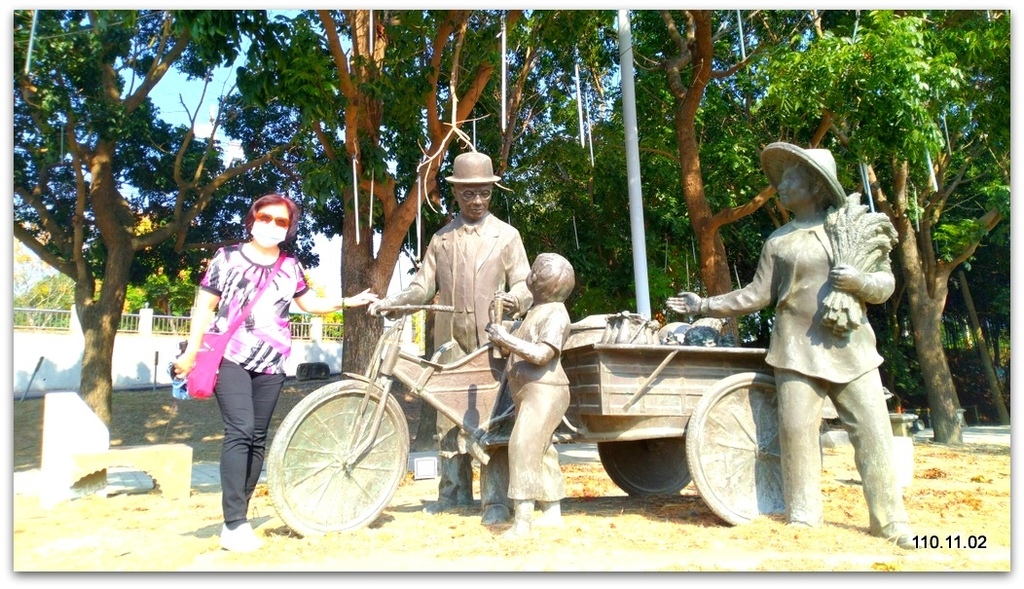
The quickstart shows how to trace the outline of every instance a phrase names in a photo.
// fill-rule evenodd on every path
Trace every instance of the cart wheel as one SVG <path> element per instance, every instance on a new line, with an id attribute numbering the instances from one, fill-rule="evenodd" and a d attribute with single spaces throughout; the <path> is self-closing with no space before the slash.
<path id="1" fill-rule="evenodd" d="M 697 487 L 705 503 L 720 517 L 732 525 L 746 524 L 760 515 L 785 512 L 780 459 L 779 433 L 774 378 L 766 374 L 749 372 L 734 375 L 720 381 L 698 402 L 687 424 L 687 459 Z"/>
<path id="2" fill-rule="evenodd" d="M 691 479 L 686 457 L 686 442 L 684 436 L 674 438 L 660 438 L 629 441 L 601 442 L 597 444 L 600 460 L 607 474 L 617 486 L 631 496 L 666 495 L 677 494 L 690 483 Z"/>
<path id="3" fill-rule="evenodd" d="M 289 528 L 304 536 L 314 536 L 329 532 L 357 529 L 374 521 L 389 503 L 407 470 L 409 447 L 408 424 L 399 404 L 393 397 L 388 397 L 379 431 L 364 455 L 350 464 L 350 453 L 371 426 L 370 419 L 379 404 L 379 394 L 371 392 L 365 411 L 359 415 L 360 406 L 369 385 L 360 381 L 346 380 L 327 385 L 311 393 L 289 412 L 274 435 L 267 462 L 267 475 L 271 499 L 279 515 Z"/>

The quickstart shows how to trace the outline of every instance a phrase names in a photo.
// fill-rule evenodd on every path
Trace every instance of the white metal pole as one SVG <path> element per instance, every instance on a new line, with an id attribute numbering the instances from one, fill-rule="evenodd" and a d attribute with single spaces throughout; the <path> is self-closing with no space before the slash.
<path id="1" fill-rule="evenodd" d="M 351 161 L 352 163 L 353 190 L 354 200 L 355 226 L 355 233 L 356 243 L 360 244 L 359 201 L 357 167 L 357 162 L 354 156 Z"/>
<path id="2" fill-rule="evenodd" d="M 739 37 L 741 52 L 741 56 L 743 60 L 746 60 L 745 42 L 744 37 L 742 21 L 742 15 L 740 10 L 737 10 L 737 21 L 738 25 Z"/>
<path id="3" fill-rule="evenodd" d="M 618 10 L 618 27 L 621 79 L 626 146 L 628 186 L 633 254 L 637 312 L 648 318 L 652 317 L 650 303 L 646 254 L 646 248 L 640 177 L 640 168 L 633 70 L 634 64 L 629 16 L 627 10 L 622 9 Z"/>
<path id="4" fill-rule="evenodd" d="M 587 136 L 589 148 L 590 162 L 593 169 L 594 166 L 594 156 L 592 136 L 592 128 L 591 119 L 589 111 L 589 103 L 585 103 L 586 120 Z"/>
<path id="5" fill-rule="evenodd" d="M 869 177 L 868 167 L 866 162 L 862 161 L 858 163 L 865 195 L 867 199 L 870 211 L 874 214 L 875 208 L 873 203 L 873 199 Z"/>
<path id="6" fill-rule="evenodd" d="M 500 128 L 503 134 L 506 128 L 507 108 L 507 91 L 506 87 L 507 75 L 507 63 L 506 46 L 507 42 L 506 25 L 505 17 L 502 15 L 501 24 L 501 94 L 502 116 Z"/>
<path id="7" fill-rule="evenodd" d="M 24 73 L 26 76 L 30 73 L 32 52 L 33 52 L 34 37 L 36 30 L 38 18 L 38 10 L 34 10 L 32 24 L 29 41 L 28 48 L 26 55 L 26 60 L 24 69 Z"/>
<path id="8" fill-rule="evenodd" d="M 926 149 L 925 153 L 926 157 L 926 163 L 928 167 L 929 177 L 933 190 L 937 193 L 939 189 L 935 172 L 930 154 L 930 152 Z"/>
<path id="9" fill-rule="evenodd" d="M 576 63 L 575 70 L 575 76 L 576 94 L 578 115 L 579 137 L 581 147 L 585 146 L 584 126 L 583 117 L 583 108 L 581 94 L 581 88 L 579 70 L 579 65 Z"/>

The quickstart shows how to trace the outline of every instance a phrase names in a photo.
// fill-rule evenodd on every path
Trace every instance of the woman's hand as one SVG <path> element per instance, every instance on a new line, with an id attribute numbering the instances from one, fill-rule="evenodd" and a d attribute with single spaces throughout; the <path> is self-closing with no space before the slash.
<path id="1" fill-rule="evenodd" d="M 196 357 L 196 353 L 187 349 L 173 362 L 174 370 L 174 376 L 177 378 L 184 378 L 194 368 Z"/>
<path id="2" fill-rule="evenodd" d="M 302 311 L 313 314 L 325 314 L 339 311 L 347 307 L 356 307 L 363 306 L 377 302 L 379 298 L 368 289 L 351 297 L 321 297 L 310 289 L 294 300 Z"/>
<path id="3" fill-rule="evenodd" d="M 368 288 L 365 290 L 351 297 L 343 298 L 343 303 L 345 307 L 359 307 L 378 302 L 381 299 Z"/>

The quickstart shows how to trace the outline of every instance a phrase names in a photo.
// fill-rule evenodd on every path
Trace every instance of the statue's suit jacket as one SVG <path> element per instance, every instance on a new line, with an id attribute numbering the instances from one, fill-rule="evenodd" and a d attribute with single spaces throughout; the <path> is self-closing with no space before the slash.
<path id="1" fill-rule="evenodd" d="M 459 233 L 466 225 L 461 215 L 434 234 L 429 242 L 421 265 L 410 285 L 393 299 L 395 304 L 426 304 L 438 295 L 437 304 L 455 306 L 455 313 L 439 313 L 435 314 L 434 337 L 435 349 L 450 340 L 456 341 L 461 349 L 449 361 L 465 355 L 489 341 L 485 331 L 488 318 L 488 309 L 496 291 L 506 291 L 514 295 L 518 302 L 518 308 L 509 311 L 522 314 L 532 305 L 532 295 L 526 285 L 526 279 L 530 272 L 530 267 L 522 240 L 518 230 L 489 213 L 479 224 L 478 250 L 469 253 L 475 267 L 467 268 L 460 263 L 459 251 L 466 242 Z M 465 281 L 472 281 L 472 287 L 463 287 Z"/>

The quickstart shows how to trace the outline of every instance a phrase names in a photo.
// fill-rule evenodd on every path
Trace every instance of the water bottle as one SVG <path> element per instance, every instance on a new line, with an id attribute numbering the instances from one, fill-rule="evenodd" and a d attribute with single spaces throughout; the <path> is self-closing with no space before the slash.
<path id="1" fill-rule="evenodd" d="M 190 398 L 187 390 L 187 379 L 184 377 L 176 377 L 174 370 L 174 362 L 168 364 L 168 371 L 172 380 L 172 395 L 175 399 L 182 400 L 186 400 Z"/>

